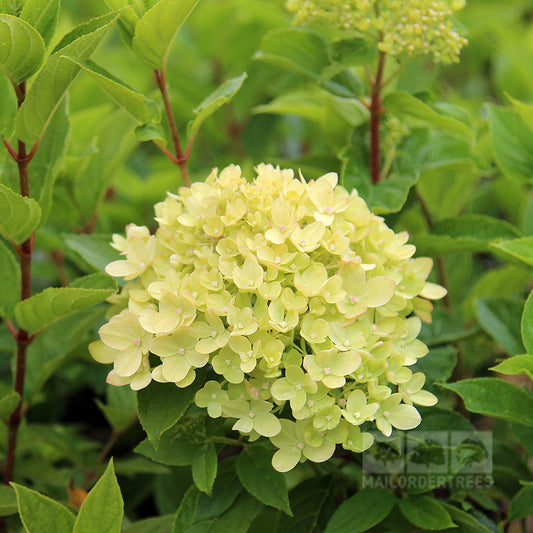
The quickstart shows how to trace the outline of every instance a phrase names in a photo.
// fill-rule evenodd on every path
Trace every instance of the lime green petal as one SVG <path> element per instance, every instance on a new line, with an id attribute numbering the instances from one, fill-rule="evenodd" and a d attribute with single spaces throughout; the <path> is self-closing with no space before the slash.
<path id="1" fill-rule="evenodd" d="M 285 401 L 290 399 L 292 395 L 294 395 L 296 391 L 295 386 L 291 383 L 285 378 L 280 378 L 274 382 L 271 388 L 271 393 L 273 397 L 277 400 L 281 401 Z"/>
<path id="2" fill-rule="evenodd" d="M 142 363 L 142 355 L 140 350 L 136 349 L 118 353 L 114 361 L 114 370 L 119 376 L 126 377 L 132 376 L 134 374 L 138 371 Z"/>
<path id="3" fill-rule="evenodd" d="M 402 404 L 391 410 L 389 417 L 390 423 L 396 428 L 402 430 L 408 430 L 417 427 L 421 421 L 421 417 L 418 411 L 413 406 Z"/>
<path id="4" fill-rule="evenodd" d="M 91 355 L 96 361 L 100 363 L 107 364 L 113 363 L 116 357 L 120 353 L 118 350 L 111 348 L 105 344 L 101 341 L 95 341 L 89 344 L 88 348 Z"/>
<path id="5" fill-rule="evenodd" d="M 424 406 L 432 406 L 438 403 L 438 398 L 430 392 L 426 391 L 419 391 L 411 396 L 411 401 L 416 404 Z"/>
<path id="6" fill-rule="evenodd" d="M 424 287 L 420 294 L 421 297 L 432 300 L 437 300 L 442 298 L 446 295 L 448 291 L 443 287 L 439 285 L 430 282 L 426 282 Z"/>
<path id="7" fill-rule="evenodd" d="M 253 425 L 253 429 L 258 433 L 266 437 L 273 437 L 281 432 L 281 425 L 279 419 L 274 415 L 270 413 L 258 415 L 252 418 Z"/>
<path id="8" fill-rule="evenodd" d="M 228 417 L 237 418 L 242 418 L 247 417 L 250 411 L 250 407 L 249 403 L 243 400 L 230 400 L 223 404 L 223 408 L 224 416 Z"/>
<path id="9" fill-rule="evenodd" d="M 299 462 L 301 458 L 302 452 L 297 446 L 292 446 L 290 447 L 282 448 L 275 453 L 272 459 L 272 464 L 275 470 L 279 472 L 287 472 L 293 469 Z"/>
<path id="10" fill-rule="evenodd" d="M 291 395 L 290 400 L 291 409 L 296 412 L 300 411 L 306 404 L 307 396 L 306 392 L 303 390 L 297 390 Z"/>
<path id="11" fill-rule="evenodd" d="M 245 434 L 251 432 L 253 428 L 253 420 L 247 417 L 248 418 L 243 418 L 236 421 L 232 428 L 233 430 L 240 431 L 240 432 Z"/>
<path id="12" fill-rule="evenodd" d="M 336 448 L 335 444 L 324 438 L 322 445 L 318 447 L 305 446 L 302 452 L 305 457 L 310 460 L 318 463 L 323 462 L 329 459 L 333 454 Z"/>
<path id="13" fill-rule="evenodd" d="M 325 386 L 331 389 L 334 389 L 342 387 L 346 383 L 346 379 L 344 377 L 331 374 L 323 377 L 322 382 Z"/>
<path id="14" fill-rule="evenodd" d="M 345 376 L 350 374 L 359 368 L 362 360 L 361 355 L 355 351 L 339 352 L 336 357 L 331 361 L 329 367 L 332 373 L 339 376 Z"/>
<path id="15" fill-rule="evenodd" d="M 174 356 L 168 357 L 163 360 L 162 373 L 164 378 L 170 382 L 178 382 L 184 379 L 187 375 L 191 368 L 191 366 L 188 362 L 184 356 L 176 355 L 178 356 Z"/>

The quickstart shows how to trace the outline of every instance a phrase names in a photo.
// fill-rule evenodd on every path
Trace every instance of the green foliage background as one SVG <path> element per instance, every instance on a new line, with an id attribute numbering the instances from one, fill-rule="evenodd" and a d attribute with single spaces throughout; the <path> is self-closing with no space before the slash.
<path id="1" fill-rule="evenodd" d="M 295 31 L 281 0 L 201 0 L 172 45 L 166 70 L 170 98 L 182 139 L 202 122 L 188 162 L 192 181 L 203 181 L 212 167 L 238 163 L 248 177 L 260 161 L 298 169 L 309 179 L 337 170 L 346 189 L 354 187 L 395 231 L 407 230 L 419 254 L 441 259 L 433 280 L 447 285 L 450 301 L 436 306 L 433 323 L 423 327 L 422 338 L 431 351 L 419 364 L 440 404 L 423 410 L 421 431 L 490 430 L 493 436 L 493 483 L 489 488 L 466 490 L 437 483 L 423 491 L 361 487 L 361 456 L 346 452 L 321 465 L 304 464 L 285 476 L 272 470 L 268 446 L 242 444 L 224 423 L 190 405 L 194 393 L 155 385 L 139 393 L 105 385 L 106 368 L 93 362 L 87 350 L 109 306 L 102 302 L 116 290 L 113 281 L 101 272 L 116 256 L 107 243 L 130 222 L 154 228 L 152 205 L 182 185 L 179 170 L 147 139 L 170 138 L 152 71 L 128 48 L 125 24 L 99 19 L 103 41 L 89 59 L 72 44 L 63 47 L 59 39 L 74 27 L 110 11 L 102 0 L 64 0 L 55 34 L 45 28 L 28 50 L 19 49 L 10 67 L 17 84 L 39 68 L 39 58 L 59 44 L 63 51 L 54 58 L 65 69 L 82 69 L 63 101 L 55 101 L 48 86 L 27 100 L 14 123 L 17 134 L 32 146 L 48 118 L 52 117 L 29 169 L 31 200 L 20 196 L 17 169 L 7 150 L 0 151 L 0 316 L 0 419 L 0 461 L 4 464 L 9 420 L 20 399 L 12 390 L 16 348 L 8 322 L 37 335 L 29 346 L 13 487 L 0 486 L 0 514 L 12 531 L 74 531 L 247 532 L 322 532 L 455 530 L 469 532 L 528 530 L 526 521 L 533 512 L 533 389 L 533 189 L 533 14 L 530 1 L 471 0 L 459 16 L 470 40 L 457 66 L 435 66 L 426 59 L 412 60 L 386 90 L 384 108 L 409 129 L 396 141 L 384 123 L 384 159 L 391 161 L 388 179 L 372 186 L 368 173 L 368 116 L 360 101 L 366 94 L 362 69 L 345 65 L 372 63 L 373 55 L 359 43 L 345 48 L 330 44 L 330 37 Z M 32 298 L 20 303 L 20 268 L 12 245 L 25 242 L 35 232 Z M 0 137 L 11 140 L 17 100 L 5 75 L 0 78 Z M 375 453 L 394 453 L 394 438 L 379 444 Z M 113 82 L 94 65 L 100 65 L 135 91 Z M 0 0 L 0 11 L 17 10 L 17 1 Z M 228 80 L 234 80 L 201 107 L 202 101 Z M 290 46 L 304 43 L 306 54 L 292 55 Z M 125 107 L 120 107 L 100 87 L 103 82 Z M 464 462 L 484 450 L 463 450 Z M 51 79 L 52 68 L 36 76 Z M 426 445 L 425 454 L 439 452 Z"/>

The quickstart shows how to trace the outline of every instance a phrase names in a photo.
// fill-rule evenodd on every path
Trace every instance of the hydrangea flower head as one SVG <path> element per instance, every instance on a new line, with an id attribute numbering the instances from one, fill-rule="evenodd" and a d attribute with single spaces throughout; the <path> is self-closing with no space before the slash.
<path id="1" fill-rule="evenodd" d="M 234 420 L 233 428 L 251 439 L 267 436 L 278 449 L 272 462 L 277 470 L 288 471 L 301 461 L 326 461 L 338 445 L 358 453 L 372 445 L 373 437 L 367 430 L 376 427 L 388 436 L 394 428 L 405 430 L 418 426 L 421 417 L 413 404 L 432 405 L 438 400 L 423 388 L 426 376 L 409 368 L 429 351 L 417 337 L 423 320 L 430 320 L 431 300 L 443 297 L 446 290 L 426 280 L 433 264 L 429 258 L 412 258 L 415 248 L 407 243 L 407 234 L 395 234 L 380 217 L 373 215 L 355 190 L 348 194 L 332 173 L 308 182 L 291 171 L 260 164 L 254 182 L 246 181 L 237 165 L 213 171 L 204 184 L 199 182 L 170 195 L 155 207 L 158 229 L 152 237 L 145 227 L 127 226 L 126 238 L 114 235 L 114 245 L 126 257 L 107 266 L 108 273 L 130 280 L 114 300 L 116 315 L 100 329 L 100 339 L 89 346 L 92 356 L 101 363 L 114 363 L 107 382 L 139 389 L 148 386 L 151 380 L 187 387 L 197 379 L 197 369 L 209 367 L 212 377 L 196 394 L 195 402 L 213 418 L 224 417 Z"/>
<path id="2" fill-rule="evenodd" d="M 455 27 L 452 18 L 454 11 L 461 9 L 465 5 L 465 0 L 288 0 L 287 5 L 289 10 L 295 12 L 295 24 L 325 24 L 336 27 L 344 33 L 354 33 L 368 35 L 377 38 L 379 50 L 398 56 L 399 60 L 420 55 L 432 54 L 436 62 L 448 63 L 457 62 L 461 50 L 467 42 Z"/>

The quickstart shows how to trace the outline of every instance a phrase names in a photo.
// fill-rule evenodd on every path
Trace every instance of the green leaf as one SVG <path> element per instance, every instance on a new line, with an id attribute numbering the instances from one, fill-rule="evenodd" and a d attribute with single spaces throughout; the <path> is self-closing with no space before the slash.
<path id="1" fill-rule="evenodd" d="M 0 517 L 7 516 L 12 514 L 16 514 L 18 510 L 16 494 L 13 488 L 5 485 L 0 485 Z"/>
<path id="2" fill-rule="evenodd" d="M 338 506 L 337 499 L 340 495 L 339 487 L 334 477 L 330 476 L 320 476 L 310 478 L 296 486 L 290 493 L 290 501 L 294 516 L 290 518 L 288 515 L 279 513 L 277 527 L 271 533 L 282 533 L 286 532 L 297 533 L 318 533 L 324 531 L 328 521 Z"/>
<path id="3" fill-rule="evenodd" d="M 120 489 L 115 474 L 113 464 L 113 460 L 111 459 L 104 473 L 89 493 L 81 508 L 74 524 L 73 533 L 99 532 L 100 533 L 120 533 L 124 509 L 124 505 Z"/>
<path id="4" fill-rule="evenodd" d="M 0 68 L 10 78 L 13 83 L 18 84 L 30 78 L 39 68 L 43 62 L 45 50 L 45 46 L 42 38 L 36 30 L 29 24 L 23 20 L 7 14 L 0 14 L 0 41 L 3 45 L 0 49 Z"/>
<path id="5" fill-rule="evenodd" d="M 31 163 L 30 172 L 30 190 L 41 206 L 42 213 L 40 223 L 40 228 L 47 220 L 52 207 L 54 186 L 68 148 L 70 129 L 68 98 L 64 98 L 54 114 L 42 139 L 39 149 Z"/>
<path id="6" fill-rule="evenodd" d="M 110 405 L 107 405 L 97 399 L 95 401 L 109 423 L 115 431 L 122 431 L 128 427 L 136 419 L 136 413 L 132 413 L 130 410 Z"/>
<path id="7" fill-rule="evenodd" d="M 465 140 L 471 144 L 475 143 L 474 132 L 465 123 L 440 113 L 414 96 L 404 91 L 394 91 L 385 96 L 383 104 L 386 110 L 395 114 L 411 118 L 437 129 L 445 130 L 450 134 Z"/>
<path id="8" fill-rule="evenodd" d="M 519 424 L 513 424 L 512 428 L 521 445 L 522 445 L 529 456 L 533 456 L 533 427 L 523 425 Z"/>
<path id="9" fill-rule="evenodd" d="M 355 188 L 360 196 L 365 200 L 374 213 L 379 214 L 388 214 L 400 211 L 407 200 L 410 190 L 419 181 L 419 175 L 415 174 L 407 176 L 394 176 L 373 185 L 368 177 L 350 165 L 348 161 L 344 175 L 344 185 L 350 189 Z"/>
<path id="10" fill-rule="evenodd" d="M 123 82 L 90 59 L 83 61 L 72 58 L 67 56 L 63 56 L 77 65 L 87 72 L 93 79 L 115 102 L 126 110 L 138 123 L 143 124 L 149 120 L 150 116 L 150 111 L 146 103 L 146 99 L 144 95 L 128 86 Z"/>
<path id="11" fill-rule="evenodd" d="M 199 449 L 193 459 L 192 464 L 192 474 L 194 482 L 198 489 L 207 494 L 211 495 L 214 483 L 216 478 L 218 466 L 218 459 L 215 446 L 212 442 L 208 442 Z"/>
<path id="12" fill-rule="evenodd" d="M 441 220 L 437 222 L 431 234 L 419 234 L 414 239 L 419 255 L 444 255 L 459 251 L 471 251 L 482 252 L 489 251 L 491 243 L 513 239 L 521 236 L 519 231 L 507 222 L 484 215 L 474 214 Z"/>
<path id="13" fill-rule="evenodd" d="M 505 259 L 521 264 L 526 264 L 533 267 L 533 237 L 524 237 L 522 238 L 516 239 L 489 245 L 492 251 Z"/>
<path id="14" fill-rule="evenodd" d="M 457 527 L 452 521 L 449 512 L 441 505 L 439 501 L 431 497 L 422 495 L 423 496 L 412 496 L 399 500 L 398 505 L 401 512 L 410 523 L 419 528 L 426 530 L 442 530 L 448 528 Z"/>
<path id="15" fill-rule="evenodd" d="M 107 265 L 116 260 L 120 259 L 119 253 L 115 249 L 110 246 L 111 236 L 100 234 L 83 235 L 75 234 L 67 234 L 63 236 L 67 246 L 78 254 L 88 263 L 103 273 Z"/>
<path id="16" fill-rule="evenodd" d="M 348 67 L 359 65 L 367 65 L 373 62 L 377 55 L 377 49 L 375 43 L 370 40 L 359 37 L 353 37 L 355 38 L 343 39 L 335 41 L 332 44 L 331 54 L 334 61 Z"/>
<path id="17" fill-rule="evenodd" d="M 10 391 L 5 395 L 0 398 L 0 419 L 7 420 L 18 405 L 20 401 L 20 395 L 14 391 Z"/>
<path id="18" fill-rule="evenodd" d="M 20 299 L 21 288 L 20 273 L 20 268 L 19 263 L 10 249 L 0 240 L 0 272 L 2 272 L 0 279 L 0 316 L 7 318 L 11 318 L 15 307 Z"/>
<path id="19" fill-rule="evenodd" d="M 490 106 L 489 110 L 492 133 L 492 138 L 495 158 L 498 165 L 505 174 L 512 178 L 523 180 L 531 180 L 533 177 L 533 136 L 531 131 L 525 122 L 515 110 L 506 109 Z"/>
<path id="20" fill-rule="evenodd" d="M 438 347 L 431 347 L 428 355 L 422 358 L 418 359 L 416 363 L 413 367 L 413 371 L 422 371 L 426 376 L 428 381 L 439 382 L 445 382 L 450 378 L 457 363 L 457 349 L 452 345 Z"/>
<path id="21" fill-rule="evenodd" d="M 526 349 L 529 353 L 533 353 L 533 289 L 529 295 L 524 308 L 521 321 L 521 333 L 523 342 Z"/>
<path id="22" fill-rule="evenodd" d="M 475 301 L 478 321 L 486 333 L 502 346 L 509 355 L 513 355 L 525 352 L 521 340 L 519 321 L 522 311 L 522 303 L 516 301 L 494 298 L 480 299 Z"/>
<path id="23" fill-rule="evenodd" d="M 330 64 L 329 42 L 320 34 L 310 30 L 295 28 L 280 28 L 267 33 L 262 39 L 259 49 L 253 58 L 265 61 L 302 74 L 315 80 L 319 79 L 323 72 Z"/>
<path id="24" fill-rule="evenodd" d="M 148 438 L 143 441 L 136 447 L 134 451 L 156 462 L 171 466 L 190 466 L 198 450 L 199 445 L 197 441 L 178 433 L 173 428 L 164 433 L 161 437 L 157 448 L 155 448 L 152 442 Z"/>
<path id="25" fill-rule="evenodd" d="M 71 532 L 74 525 L 75 519 L 74 515 L 65 507 L 59 503 L 35 491 L 12 482 L 13 489 L 15 489 L 20 517 L 27 532 L 32 533 Z"/>
<path id="26" fill-rule="evenodd" d="M 237 498 L 235 502 L 229 510 L 222 515 L 208 521 L 196 522 L 183 528 L 179 522 L 175 524 L 173 532 L 176 533 L 228 533 L 229 530 L 233 533 L 244 533 L 248 532 L 250 525 L 255 517 L 259 514 L 263 506 L 260 502 L 246 493 L 242 493 Z M 194 498 L 190 503 L 194 505 Z"/>
<path id="27" fill-rule="evenodd" d="M 18 303 L 15 309 L 15 314 L 18 324 L 32 334 L 42 330 L 74 312 L 91 307 L 103 301 L 116 291 L 116 285 L 111 278 L 102 274 L 93 274 L 77 280 L 66 288 L 48 288 L 34 296 Z"/>
<path id="28" fill-rule="evenodd" d="M 39 33 L 47 45 L 53 37 L 59 16 L 61 0 L 26 0 L 25 4 L 22 10 L 20 18 L 26 21 L 34 27 Z"/>
<path id="29" fill-rule="evenodd" d="M 13 131 L 15 118 L 17 113 L 17 98 L 12 84 L 4 73 L 0 71 L 0 139 L 6 139 L 10 137 Z"/>
<path id="30" fill-rule="evenodd" d="M 80 71 L 80 67 L 64 56 L 80 60 L 87 60 L 109 30 L 118 15 L 114 12 L 91 20 L 79 26 L 66 35 L 56 47 L 33 83 L 17 115 L 15 122 L 15 133 L 20 140 L 32 144 L 41 138 L 70 86 Z"/>
<path id="31" fill-rule="evenodd" d="M 454 506 L 444 502 L 442 502 L 442 506 L 448 511 L 453 521 L 460 529 L 451 528 L 449 533 L 454 533 L 458 531 L 461 533 L 493 533 L 496 529 L 494 525 L 494 529 L 490 529 L 483 525 L 477 520 L 466 512 L 461 510 Z"/>
<path id="32" fill-rule="evenodd" d="M 117 109 L 104 115 L 94 126 L 94 151 L 91 155 L 87 165 L 82 171 L 76 174 L 74 182 L 74 197 L 85 221 L 90 222 L 105 196 L 106 191 L 115 177 L 124 167 L 127 158 L 133 149 L 138 144 L 132 129 L 132 118 L 121 109 Z"/>
<path id="33" fill-rule="evenodd" d="M 31 198 L 23 197 L 4 185 L 0 183 L 0 231 L 15 243 L 19 244 L 25 241 L 32 235 L 39 225 L 41 217 L 41 209 L 36 201 Z"/>
<path id="34" fill-rule="evenodd" d="M 213 519 L 222 515 L 232 506 L 238 496 L 243 490 L 235 471 L 235 457 L 223 461 L 220 465 L 216 481 L 213 488 L 213 492 L 211 497 L 201 492 L 193 485 L 187 490 L 186 494 L 182 497 L 180 505 L 176 515 L 174 530 L 177 533 L 185 531 L 199 523 L 207 523 Z"/>
<path id="35" fill-rule="evenodd" d="M 225 82 L 206 98 L 202 102 L 198 107 L 193 110 L 196 116 L 193 120 L 189 122 L 187 129 L 187 136 L 189 140 L 194 138 L 204 121 L 221 107 L 232 100 L 232 99 L 242 86 L 242 85 L 248 74 L 244 73 L 239 76 L 231 79 Z"/>
<path id="36" fill-rule="evenodd" d="M 194 522 L 199 522 L 211 519 L 221 515 L 229 509 L 239 494 L 242 492 L 243 488 L 237 476 L 234 458 L 230 458 L 222 462 L 219 466 L 215 483 L 213 487 L 212 495 L 210 497 L 203 493 L 198 495 L 197 504 L 194 517 Z"/>
<path id="37" fill-rule="evenodd" d="M 173 524 L 175 519 L 175 514 L 170 514 L 162 516 L 150 518 L 139 521 L 124 527 L 124 533 L 172 533 Z"/>
<path id="38" fill-rule="evenodd" d="M 253 108 L 254 113 L 286 114 L 299 116 L 318 124 L 322 133 L 331 145 L 336 154 L 340 154 L 345 150 L 355 127 L 364 123 L 368 120 L 368 112 L 358 99 L 337 96 L 323 90 L 314 90 L 310 91 L 298 91 L 282 95 L 267 104 Z"/>
<path id="39" fill-rule="evenodd" d="M 530 129 L 533 130 L 533 105 L 524 103 L 518 100 L 513 98 L 508 94 L 506 93 L 507 97 L 517 111 L 520 116 Z"/>
<path id="40" fill-rule="evenodd" d="M 32 362 L 26 367 L 25 394 L 25 400 L 31 401 L 41 389 L 46 382 L 56 371 L 62 367 L 64 361 L 73 350 L 81 345 L 84 352 L 90 339 L 88 337 L 96 322 L 102 318 L 103 308 L 92 308 L 77 312 L 55 323 L 39 335 L 35 339 L 28 348 L 27 358 Z"/>
<path id="41" fill-rule="evenodd" d="M 31 162 L 29 169 L 29 187 L 32 197 L 38 202 L 41 209 L 41 215 L 39 226 L 43 225 L 47 220 L 51 207 L 55 182 L 66 153 L 69 141 L 70 125 L 68 111 L 68 101 L 66 97 L 59 106 L 52 119 L 41 141 L 39 148 Z M 19 190 L 19 179 L 17 167 L 6 152 L 0 154 L 0 171 L 3 183 L 15 191 Z"/>
<path id="42" fill-rule="evenodd" d="M 161 0 L 146 12 L 137 25 L 132 43 L 133 49 L 138 57 L 154 69 L 163 70 L 165 69 L 170 49 L 175 37 L 182 26 L 200 0 Z"/>
<path id="43" fill-rule="evenodd" d="M 326 528 L 325 533 L 354 533 L 365 532 L 383 521 L 389 514 L 394 506 L 395 501 L 393 493 L 387 490 L 378 488 L 368 488 L 362 490 L 342 503 L 330 520 Z"/>
<path id="44" fill-rule="evenodd" d="M 429 346 L 451 343 L 461 340 L 478 332 L 480 328 L 474 327 L 467 328 L 462 320 L 455 316 L 441 309 L 434 309 L 432 316 L 432 324 L 423 323 L 419 339 Z"/>
<path id="45" fill-rule="evenodd" d="M 139 141 L 143 142 L 154 141 L 166 147 L 167 142 L 163 128 L 161 123 L 155 122 L 149 122 L 149 123 L 137 126 L 135 130 L 135 133 Z"/>
<path id="46" fill-rule="evenodd" d="M 285 476 L 281 473 L 274 470 L 271 461 L 272 456 L 271 452 L 260 446 L 250 446 L 238 455 L 236 462 L 236 468 L 240 481 L 249 493 L 263 503 L 281 510 L 292 517 L 292 512 L 290 507 L 287 484 Z"/>
<path id="47" fill-rule="evenodd" d="M 528 518 L 533 515 L 533 486 L 526 486 L 519 491 L 511 500 L 510 505 L 508 519 L 511 520 L 519 520 Z"/>
<path id="48" fill-rule="evenodd" d="M 443 384 L 439 386 L 455 392 L 464 400 L 466 409 L 472 412 L 479 413 L 524 425 L 533 426 L 533 394 L 507 382 L 496 378 L 476 378 L 449 384 Z"/>
<path id="49" fill-rule="evenodd" d="M 533 380 L 533 355 L 525 354 L 521 355 L 516 355 L 507 359 L 495 366 L 489 369 L 506 375 L 514 375 L 527 374 Z"/>
<path id="50" fill-rule="evenodd" d="M 139 419 L 148 437 L 153 444 L 155 449 L 157 450 L 162 434 L 177 423 L 181 418 L 193 400 L 197 389 L 194 385 L 186 388 L 180 388 L 173 384 L 168 384 L 152 383 L 150 387 L 138 391 L 137 396 Z"/>

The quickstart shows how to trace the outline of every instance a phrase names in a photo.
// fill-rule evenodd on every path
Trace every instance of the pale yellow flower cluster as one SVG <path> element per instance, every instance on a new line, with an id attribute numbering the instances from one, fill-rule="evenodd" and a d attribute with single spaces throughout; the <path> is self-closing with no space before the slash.
<path id="1" fill-rule="evenodd" d="M 399 60 L 420 55 L 432 54 L 436 62 L 448 63 L 457 62 L 462 48 L 468 43 L 455 27 L 452 18 L 454 12 L 464 6 L 464 0 L 288 0 L 287 8 L 295 13 L 295 24 L 325 24 L 336 27 L 345 32 L 353 32 L 371 35 L 379 39 L 378 48 L 382 51 L 397 56 Z"/>
<path id="2" fill-rule="evenodd" d="M 337 174 L 330 173 L 310 182 L 295 178 L 293 171 L 260 164 L 252 184 L 244 178 L 238 165 L 212 172 L 205 183 L 196 183 L 156 205 L 157 235 L 151 236 L 146 227 L 128 226 L 126 237 L 114 236 L 114 246 L 126 257 L 107 266 L 107 273 L 130 280 L 115 299 L 116 315 L 99 330 L 101 340 L 90 344 L 91 355 L 101 363 L 114 363 L 107 382 L 139 389 L 148 385 L 152 379 L 186 388 L 195 381 L 197 368 L 209 367 L 212 377 L 196 395 L 196 405 L 207 408 L 209 416 L 237 419 L 233 427 L 250 438 L 269 437 L 279 449 L 272 462 L 279 471 L 291 470 L 300 460 L 324 461 L 332 455 L 337 443 L 350 450 L 362 451 L 372 445 L 373 437 L 359 428 L 364 422 L 374 422 L 385 435 L 390 435 L 393 427 L 410 430 L 421 421 L 413 403 L 432 406 L 437 399 L 422 389 L 426 377 L 408 368 L 429 351 L 417 338 L 422 320 L 431 321 L 431 299 L 441 298 L 446 290 L 426 280 L 433 266 L 430 258 L 412 258 L 415 248 L 407 243 L 407 233 L 394 234 L 381 217 L 373 215 L 356 191 L 349 193 L 337 184 Z"/>

